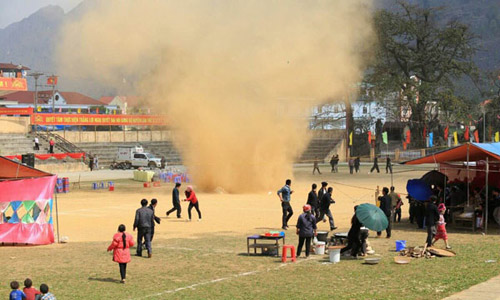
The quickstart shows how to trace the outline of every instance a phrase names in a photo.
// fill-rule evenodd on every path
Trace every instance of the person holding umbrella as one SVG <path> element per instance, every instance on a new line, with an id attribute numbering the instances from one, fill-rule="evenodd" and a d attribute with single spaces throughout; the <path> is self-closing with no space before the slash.
<path id="1" fill-rule="evenodd" d="M 380 208 L 384 213 L 386 216 L 388 220 L 388 225 L 386 228 L 386 238 L 390 238 L 391 236 L 391 220 L 392 201 L 388 194 L 390 190 L 386 187 L 384 187 L 382 191 L 383 195 L 383 196 L 379 197 L 380 203 Z M 377 231 L 377 237 L 381 237 L 381 231 Z"/>
<path id="2" fill-rule="evenodd" d="M 381 209 L 374 205 L 369 203 L 365 203 L 360 205 L 355 208 L 355 215 L 359 222 L 369 229 L 379 232 L 387 228 L 389 224 L 389 220 L 386 215 Z M 362 236 L 361 240 L 364 238 Z M 363 231 L 363 229 L 360 230 Z"/>
<path id="3" fill-rule="evenodd" d="M 355 212 L 351 220 L 351 227 L 349 231 L 347 236 L 348 240 L 348 242 L 347 246 L 341 249 L 341 253 L 343 253 L 349 250 L 351 250 L 351 256 L 353 257 L 357 257 L 358 253 L 360 252 L 361 244 L 361 238 L 360 233 L 362 225 L 357 216 L 356 215 L 356 211 L 358 207 L 359 206 L 354 206 L 354 212 Z"/>

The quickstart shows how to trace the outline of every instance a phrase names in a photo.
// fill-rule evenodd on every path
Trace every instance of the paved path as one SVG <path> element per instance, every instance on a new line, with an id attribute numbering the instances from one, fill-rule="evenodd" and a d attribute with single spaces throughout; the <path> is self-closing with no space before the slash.
<path id="1" fill-rule="evenodd" d="M 500 276 L 496 276 L 485 282 L 473 286 L 468 289 L 443 299 L 446 300 L 469 300 L 486 299 L 491 300 L 500 299 Z"/>

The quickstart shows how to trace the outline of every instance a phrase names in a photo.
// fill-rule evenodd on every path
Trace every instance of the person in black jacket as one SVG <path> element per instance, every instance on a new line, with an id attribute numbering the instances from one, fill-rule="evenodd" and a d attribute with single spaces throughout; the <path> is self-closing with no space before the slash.
<path id="1" fill-rule="evenodd" d="M 386 174 L 390 172 L 392 175 L 392 165 L 391 160 L 389 156 L 387 156 L 386 161 Z"/>
<path id="2" fill-rule="evenodd" d="M 327 189 L 328 183 L 326 182 L 322 182 L 321 184 L 321 188 L 318 192 L 318 201 L 321 202 L 322 197 L 326 192 L 327 194 Z"/>
<path id="3" fill-rule="evenodd" d="M 388 225 L 386 229 L 386 238 L 390 238 L 391 236 L 391 218 L 392 202 L 391 198 L 388 194 L 390 190 L 386 187 L 384 187 L 382 191 L 383 195 L 383 196 L 379 197 L 380 203 L 380 208 L 384 213 L 386 216 L 388 220 Z M 379 237 L 381 236 L 381 232 L 377 232 L 377 236 Z"/>
<path id="4" fill-rule="evenodd" d="M 316 222 L 318 222 L 324 218 L 326 214 L 329 218 L 330 230 L 334 231 L 337 227 L 334 226 L 334 220 L 331 212 L 329 207 L 331 203 L 335 203 L 335 202 L 332 198 L 333 187 L 329 187 L 327 191 L 322 197 L 320 201 L 320 215 Z"/>
<path id="5" fill-rule="evenodd" d="M 426 201 L 425 206 L 426 206 L 425 211 L 425 224 L 427 228 L 427 236 L 426 243 L 427 247 L 428 247 L 432 246 L 432 242 L 436 233 L 436 223 L 439 219 L 439 212 L 435 204 L 437 198 L 436 196 L 432 196 Z"/>
<path id="6" fill-rule="evenodd" d="M 155 222 L 160 225 L 161 219 L 155 215 L 155 208 L 157 205 L 157 199 L 153 198 L 151 201 L 149 206 L 147 207 L 153 211 L 153 219 L 151 223 L 151 236 L 150 241 L 152 242 L 154 236 L 155 228 Z"/>
<path id="7" fill-rule="evenodd" d="M 380 172 L 378 164 L 378 158 L 375 156 L 374 160 L 373 165 L 369 173 L 372 173 L 376 168 L 377 172 L 377 173 L 381 173 Z"/>
<path id="8" fill-rule="evenodd" d="M 181 185 L 181 183 L 176 183 L 174 188 L 172 191 L 172 200 L 173 208 L 166 212 L 167 218 L 169 215 L 169 214 L 175 212 L 173 211 L 177 211 L 177 218 L 181 218 L 181 208 L 179 194 L 179 189 Z"/>
<path id="9" fill-rule="evenodd" d="M 141 205 L 142 207 L 136 210 L 136 213 L 133 228 L 134 232 L 138 228 L 136 256 L 142 256 L 142 241 L 144 238 L 145 242 L 146 248 L 148 252 L 148 257 L 150 258 L 152 257 L 151 238 L 151 228 L 154 214 L 152 210 L 147 207 L 148 201 L 145 199 L 141 199 Z"/>
<path id="10" fill-rule="evenodd" d="M 315 218 L 319 217 L 319 207 L 318 196 L 316 192 L 317 185 L 314 182 L 312 185 L 312 190 L 309 192 L 308 197 L 307 204 L 311 206 L 311 212 Z"/>
<path id="11" fill-rule="evenodd" d="M 354 165 L 355 171 L 357 174 L 360 170 L 360 157 L 358 156 L 354 161 Z"/>
<path id="12" fill-rule="evenodd" d="M 316 222 L 315 218 L 312 214 L 310 205 L 306 204 L 303 208 L 304 213 L 299 216 L 296 227 L 296 233 L 299 237 L 299 241 L 297 249 L 297 257 L 299 257 L 301 253 L 302 248 L 305 241 L 306 249 L 306 258 L 309 257 L 311 241 L 312 237 L 317 235 L 316 226 Z"/>
<path id="13" fill-rule="evenodd" d="M 357 256 L 361 249 L 362 242 L 360 233 L 362 225 L 355 213 L 354 213 L 354 214 L 351 220 L 351 227 L 349 231 L 347 236 L 348 240 L 347 246 L 341 249 L 341 253 L 343 253 L 349 250 L 351 250 L 351 256 L 356 257 L 358 257 Z M 354 212 L 355 212 L 358 206 L 354 206 Z"/>

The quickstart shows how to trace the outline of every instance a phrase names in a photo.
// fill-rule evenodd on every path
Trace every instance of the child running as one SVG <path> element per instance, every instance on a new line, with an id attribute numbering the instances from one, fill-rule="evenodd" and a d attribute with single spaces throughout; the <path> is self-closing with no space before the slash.
<path id="1" fill-rule="evenodd" d="M 442 203 L 438 205 L 439 216 L 439 220 L 437 224 L 437 232 L 435 236 L 434 240 L 432 244 L 434 245 L 439 239 L 443 239 L 445 243 L 446 247 L 446 249 L 451 249 L 451 245 L 450 247 L 448 243 L 448 238 L 446 228 L 446 223 L 444 218 L 444 214 L 446 210 L 446 206 Z"/>

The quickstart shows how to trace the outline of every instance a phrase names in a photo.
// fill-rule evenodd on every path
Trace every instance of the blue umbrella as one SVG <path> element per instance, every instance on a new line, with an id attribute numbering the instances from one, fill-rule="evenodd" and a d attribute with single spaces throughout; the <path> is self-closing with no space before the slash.
<path id="1" fill-rule="evenodd" d="M 406 188 L 410 196 L 417 200 L 421 201 L 425 201 L 429 199 L 432 195 L 432 192 L 429 185 L 424 181 L 420 179 L 411 179 L 413 180 L 408 180 Z"/>
<path id="2" fill-rule="evenodd" d="M 388 224 L 388 220 L 386 215 L 381 209 L 376 206 L 372 204 L 365 203 L 360 205 L 356 209 L 356 216 L 361 223 L 366 227 L 372 230 L 377 231 L 381 231 L 387 228 Z"/>

